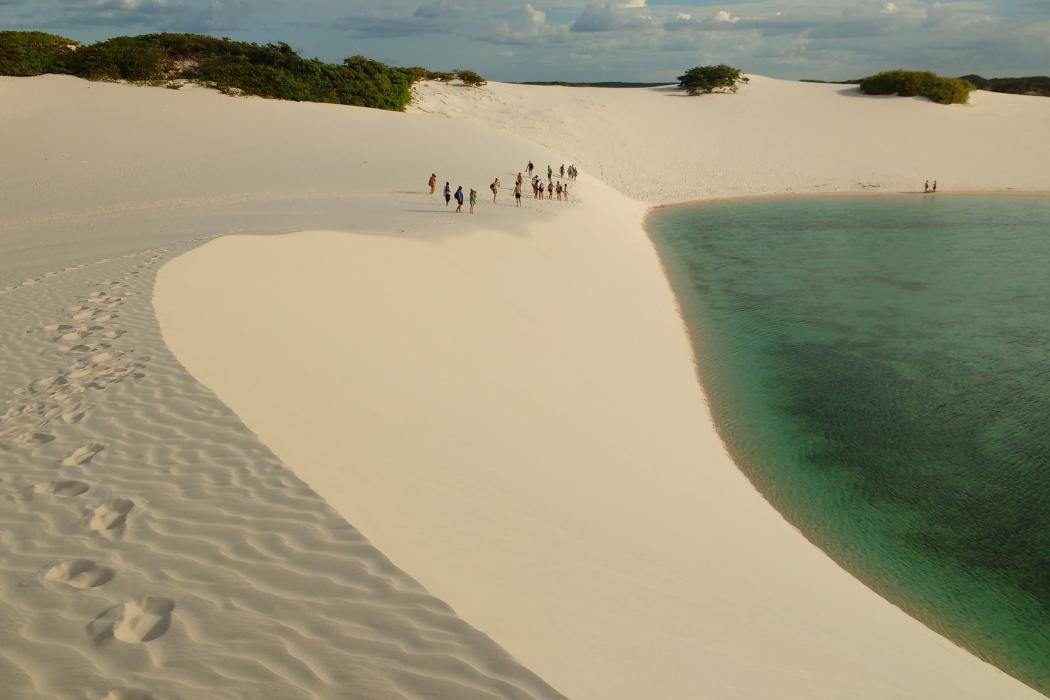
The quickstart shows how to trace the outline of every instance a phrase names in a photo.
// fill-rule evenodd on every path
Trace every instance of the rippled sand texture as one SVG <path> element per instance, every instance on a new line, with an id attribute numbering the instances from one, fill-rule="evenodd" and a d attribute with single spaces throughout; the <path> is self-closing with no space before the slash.
<path id="1" fill-rule="evenodd" d="M 0 697 L 11 700 L 50 699 L 393 698 L 553 698 L 559 695 L 392 564 L 285 467 L 212 394 L 194 381 L 163 346 L 149 301 L 156 269 L 194 241 L 6 280 L 0 270 L 0 343 L 5 355 L 0 370 Z"/>

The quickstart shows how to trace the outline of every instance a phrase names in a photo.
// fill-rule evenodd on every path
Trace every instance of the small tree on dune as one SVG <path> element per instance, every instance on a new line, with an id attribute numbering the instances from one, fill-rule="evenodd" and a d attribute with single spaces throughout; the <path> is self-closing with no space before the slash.
<path id="1" fill-rule="evenodd" d="M 680 88 L 685 90 L 692 96 L 717 92 L 737 93 L 740 83 L 748 83 L 749 79 L 739 70 L 724 64 L 713 66 L 694 67 L 678 77 Z"/>
<path id="2" fill-rule="evenodd" d="M 456 72 L 456 76 L 467 86 L 479 87 L 484 85 L 488 82 L 479 74 L 470 70 L 460 70 Z"/>

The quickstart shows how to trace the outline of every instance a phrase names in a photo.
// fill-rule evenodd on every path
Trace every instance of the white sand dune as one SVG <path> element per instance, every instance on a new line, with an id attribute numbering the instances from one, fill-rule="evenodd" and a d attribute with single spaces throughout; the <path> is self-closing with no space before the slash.
<path id="1" fill-rule="evenodd" d="M 240 175 L 275 173 L 285 152 L 262 141 L 233 141 L 225 152 L 207 130 L 249 122 L 252 111 L 283 105 L 225 99 L 204 90 L 170 91 L 49 78 L 0 80 L 0 148 L 8 167 L 0 169 L 0 405 L 0 697 L 4 700 L 242 700 L 318 698 L 558 698 L 562 696 L 394 565 L 275 457 L 215 396 L 191 377 L 164 345 L 152 306 L 153 279 L 161 264 L 202 241 L 196 235 L 246 223 L 256 229 L 279 225 L 283 217 L 325 223 L 312 194 L 238 194 Z M 210 160 L 241 164 L 228 170 Z M 345 206 L 337 197 L 328 213 Z M 195 115 L 213 118 L 206 128 Z"/>
<path id="2" fill-rule="evenodd" d="M 360 697 L 797 698 L 1019 698 L 1039 695 L 922 626 L 848 576 L 784 522 L 732 465 L 711 425 L 682 322 L 641 222 L 648 203 L 738 193 L 911 188 L 927 176 L 975 189 L 1050 189 L 1050 175 L 1027 163 L 1047 156 L 1045 142 L 1024 143 L 1050 115 L 1050 101 L 982 94 L 972 108 L 943 108 L 906 100 L 861 100 L 821 86 L 758 80 L 738 97 L 686 100 L 658 91 L 602 91 L 493 85 L 483 90 L 426 86 L 415 114 L 228 98 L 191 87 L 179 92 L 49 78 L 0 81 L 0 148 L 22 167 L 0 171 L 0 304 L 8 362 L 0 363 L 2 449 L 0 582 L 0 682 L 21 697 Z M 542 166 L 575 160 L 585 170 L 569 203 L 488 204 L 486 184 L 498 174 L 506 184 L 529 157 Z M 428 173 L 479 189 L 481 213 L 456 216 L 421 191 Z M 872 144 L 903 125 L 931 132 L 930 117 L 942 121 L 927 152 Z M 204 235 L 295 232 L 284 237 L 226 236 L 172 260 Z M 965 154 L 947 148 L 952 135 L 978 145 Z M 827 135 L 871 138 L 853 151 Z M 697 136 L 706 114 L 717 126 Z"/>

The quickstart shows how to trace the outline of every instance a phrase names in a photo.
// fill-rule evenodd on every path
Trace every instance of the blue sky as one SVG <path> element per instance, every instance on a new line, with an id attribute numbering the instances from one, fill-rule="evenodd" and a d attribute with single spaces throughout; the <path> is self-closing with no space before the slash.
<path id="1" fill-rule="evenodd" d="M 0 0 L 0 29 L 42 29 L 87 42 L 114 35 L 164 31 L 190 31 L 261 42 L 285 40 L 303 54 L 333 61 L 359 53 L 399 65 L 424 65 L 435 69 L 472 68 L 496 80 L 671 80 L 687 67 L 725 62 L 750 72 L 786 78 L 848 79 L 895 67 L 926 69 L 953 75 L 978 73 L 987 77 L 1050 74 L 1050 0 L 937 1 L 891 0 L 711 2 L 707 0 L 620 0 L 614 3 L 583 0 L 311 0 Z"/>

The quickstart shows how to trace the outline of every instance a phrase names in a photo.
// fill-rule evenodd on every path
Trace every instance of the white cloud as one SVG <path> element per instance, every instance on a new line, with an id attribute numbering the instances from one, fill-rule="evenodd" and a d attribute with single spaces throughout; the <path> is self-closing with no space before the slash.
<path id="1" fill-rule="evenodd" d="M 551 24 L 547 22 L 545 12 L 536 8 L 530 3 L 521 7 L 516 17 L 511 20 L 505 20 L 498 23 L 491 39 L 499 43 L 533 43 L 556 42 L 564 39 L 568 30 L 565 25 Z"/>
<path id="2" fill-rule="evenodd" d="M 633 0 L 623 4 L 601 3 L 592 3 L 587 5 L 573 23 L 571 27 L 571 32 L 582 33 L 606 32 L 643 27 L 653 24 L 653 17 L 647 13 L 637 11 L 649 9 L 644 0 Z"/>

